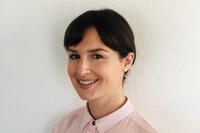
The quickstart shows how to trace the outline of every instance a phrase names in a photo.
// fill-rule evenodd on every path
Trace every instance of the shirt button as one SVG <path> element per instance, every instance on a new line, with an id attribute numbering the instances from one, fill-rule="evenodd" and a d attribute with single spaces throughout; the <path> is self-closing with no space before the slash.
<path id="1" fill-rule="evenodd" d="M 94 122 L 93 120 L 92 125 L 95 125 L 95 121 Z"/>

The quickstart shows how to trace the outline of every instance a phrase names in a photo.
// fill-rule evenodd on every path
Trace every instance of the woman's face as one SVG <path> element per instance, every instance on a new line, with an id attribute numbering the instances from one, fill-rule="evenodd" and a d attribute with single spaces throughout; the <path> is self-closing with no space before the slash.
<path id="1" fill-rule="evenodd" d="M 70 46 L 67 52 L 69 58 L 68 65 L 68 73 L 74 87 L 81 99 L 86 100 L 92 100 L 100 98 L 107 96 L 112 96 L 119 92 L 120 91 L 122 91 L 122 81 L 125 67 L 124 66 L 123 60 L 120 59 L 118 53 L 114 51 L 105 45 L 101 40 L 96 29 L 92 27 L 93 28 L 88 28 L 85 33 L 81 42 L 79 42 L 77 46 Z"/>

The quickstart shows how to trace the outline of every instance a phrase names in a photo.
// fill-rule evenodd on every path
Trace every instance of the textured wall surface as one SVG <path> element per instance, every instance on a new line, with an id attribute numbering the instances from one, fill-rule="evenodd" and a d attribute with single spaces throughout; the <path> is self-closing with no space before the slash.
<path id="1" fill-rule="evenodd" d="M 137 110 L 163 133 L 200 133 L 200 124 L 200 86 L 199 82 L 200 76 L 200 44 L 200 1 L 196 0 L 94 0 L 61 0 L 57 1 L 49 0 L 19 0 L 15 1 L 7 0 L 0 0 L 0 108 L 0 133 L 50 133 L 54 124 L 63 114 L 83 105 L 85 102 L 80 100 L 73 88 L 67 75 L 67 59 L 65 51 L 63 47 L 63 35 L 67 26 L 76 16 L 85 11 L 90 9 L 111 8 L 117 11 L 125 17 L 132 27 L 135 34 L 137 53 L 137 59 L 129 74 L 125 86 L 126 96 L 127 94 Z"/>

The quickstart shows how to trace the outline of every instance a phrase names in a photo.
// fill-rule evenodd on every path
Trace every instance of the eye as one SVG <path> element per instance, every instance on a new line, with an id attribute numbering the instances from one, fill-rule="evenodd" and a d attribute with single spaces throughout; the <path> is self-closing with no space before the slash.
<path id="1" fill-rule="evenodd" d="M 73 54 L 68 57 L 71 57 L 69 58 L 73 60 L 81 58 L 79 57 L 81 56 L 74 54 Z"/>
<path id="2" fill-rule="evenodd" d="M 103 56 L 96 54 L 95 54 L 92 56 L 96 59 L 104 58 L 103 57 Z"/>

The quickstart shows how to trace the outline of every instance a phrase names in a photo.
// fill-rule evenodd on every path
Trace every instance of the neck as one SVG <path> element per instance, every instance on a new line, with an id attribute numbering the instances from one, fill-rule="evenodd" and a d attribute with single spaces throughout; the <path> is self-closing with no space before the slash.
<path id="1" fill-rule="evenodd" d="M 121 107 L 123 105 L 124 105 L 127 99 L 126 98 L 123 91 L 121 93 L 117 94 L 116 93 L 111 96 L 109 95 L 110 96 L 105 96 L 97 99 L 88 101 L 88 109 L 90 113 L 94 119 L 98 119 L 107 115 L 115 111 Z"/>

